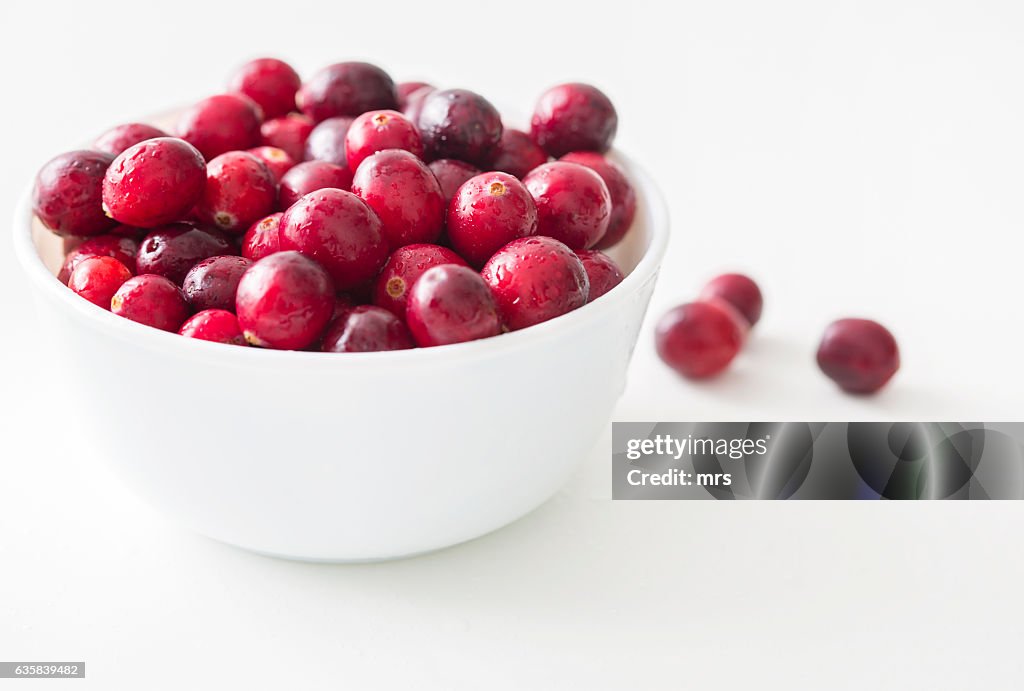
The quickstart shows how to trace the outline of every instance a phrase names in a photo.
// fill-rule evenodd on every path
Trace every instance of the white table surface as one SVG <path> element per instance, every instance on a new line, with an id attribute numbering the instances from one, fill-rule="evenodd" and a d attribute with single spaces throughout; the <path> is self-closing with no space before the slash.
<path id="1" fill-rule="evenodd" d="M 471 88 L 526 109 L 548 84 L 574 79 L 596 82 L 615 99 L 621 116 L 619 145 L 651 170 L 668 197 L 675 234 L 616 420 L 1022 419 L 1020 255 L 1024 247 L 1024 6 L 1017 2 L 785 2 L 753 2 L 603 5 L 598 3 L 288 3 L 258 7 L 182 1 L 171 4 L 62 2 L 1 4 L 0 213 L 11 214 L 16 197 L 43 161 L 116 123 L 216 92 L 234 64 L 265 52 L 285 56 L 305 72 L 331 61 L 362 57 L 378 62 L 397 76 Z M 140 504 L 102 469 L 101 460 L 60 431 L 69 411 L 40 351 L 28 294 L 5 234 L 0 245 L 0 457 L 0 660 L 86 660 L 87 680 L 35 683 L 104 689 L 260 688 L 319 689 L 707 688 L 908 689 L 1020 688 L 1024 606 L 1020 502 L 967 504 L 611 502 L 608 433 L 562 493 L 533 514 L 492 536 L 414 560 L 354 567 L 302 565 L 253 556 L 184 532 Z M 650 324 L 668 306 L 692 297 L 706 278 L 732 268 L 751 272 L 766 289 L 766 316 L 735 368 L 713 384 L 693 385 L 675 380 L 653 355 Z M 846 398 L 816 371 L 811 357 L 821 330 L 833 317 L 867 315 L 888 324 L 900 340 L 905 365 L 889 389 L 876 398 Z"/>

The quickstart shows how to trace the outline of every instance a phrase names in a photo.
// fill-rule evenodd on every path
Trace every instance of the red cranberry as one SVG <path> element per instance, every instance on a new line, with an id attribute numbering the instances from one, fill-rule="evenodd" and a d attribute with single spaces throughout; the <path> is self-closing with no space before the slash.
<path id="1" fill-rule="evenodd" d="M 414 347 L 408 330 L 404 322 L 388 311 L 370 304 L 348 308 L 330 326 L 325 336 L 321 349 L 325 352 L 368 352 L 402 350 Z"/>
<path id="2" fill-rule="evenodd" d="M 136 257 L 138 250 L 138 242 L 131 237 L 119 236 L 112 234 L 97 236 L 87 239 L 67 254 L 58 276 L 61 281 L 66 284 L 71 274 L 79 263 L 87 258 L 95 256 L 105 256 L 114 258 L 134 273 L 136 265 Z"/>
<path id="3" fill-rule="evenodd" d="M 580 259 L 588 276 L 589 282 L 589 303 L 600 297 L 622 282 L 624 278 L 622 271 L 613 260 L 602 252 L 595 250 L 579 250 L 575 252 Z"/>
<path id="4" fill-rule="evenodd" d="M 281 60 L 270 58 L 254 59 L 243 65 L 232 75 L 228 85 L 229 91 L 241 93 L 256 103 L 262 110 L 265 118 L 276 118 L 286 114 L 295 109 L 295 94 L 301 86 L 301 79 L 293 68 Z"/>
<path id="5" fill-rule="evenodd" d="M 403 105 L 401 106 L 401 110 L 407 119 L 411 122 L 418 123 L 423 102 L 429 95 L 438 90 L 434 87 L 429 85 L 424 85 L 408 94 Z"/>
<path id="6" fill-rule="evenodd" d="M 725 303 L 717 302 L 693 302 L 676 307 L 665 314 L 657 323 L 655 335 L 657 351 L 663 361 L 683 376 L 696 379 L 710 377 L 720 373 L 728 366 L 738 353 L 745 337 L 745 326 L 740 315 Z"/>
<path id="7" fill-rule="evenodd" d="M 206 258 L 231 253 L 231 244 L 227 239 L 214 231 L 200 229 L 185 223 L 177 223 L 158 228 L 149 233 L 141 243 L 136 260 L 138 273 L 162 275 L 180 286 L 188 272 L 194 265 Z"/>
<path id="8" fill-rule="evenodd" d="M 468 90 L 453 89 L 433 92 L 426 96 L 421 104 L 417 124 L 422 136 L 427 156 L 431 158 L 454 158 L 483 166 L 489 161 L 500 141 L 503 129 L 500 115 L 493 105 L 481 96 Z"/>
<path id="9" fill-rule="evenodd" d="M 700 296 L 701 300 L 720 299 L 728 303 L 742 315 L 751 327 L 757 323 L 762 313 L 763 301 L 761 292 L 757 284 L 747 276 L 740 274 L 723 274 L 710 281 L 703 289 Z"/>
<path id="10" fill-rule="evenodd" d="M 440 184 L 447 206 L 455 195 L 461 185 L 470 179 L 482 173 L 480 169 L 467 163 L 453 159 L 437 159 L 427 165 Z"/>
<path id="11" fill-rule="evenodd" d="M 605 152 L 609 149 L 616 133 L 618 120 L 614 106 L 605 94 L 596 88 L 586 84 L 570 83 L 553 87 L 540 96 L 531 121 L 531 136 L 538 145 L 553 156 L 558 157 L 577 150 Z"/>
<path id="12" fill-rule="evenodd" d="M 170 136 L 159 128 L 143 123 L 128 123 L 114 127 L 97 138 L 93 144 L 93 149 L 116 157 L 125 150 L 143 141 L 156 138 L 166 137 Z"/>
<path id="13" fill-rule="evenodd" d="M 33 192 L 33 209 L 43 224 L 57 234 L 86 236 L 102 234 L 114 226 L 117 222 L 104 214 L 102 192 L 104 176 L 114 159 L 110 154 L 93 151 L 73 151 L 56 157 L 43 166 L 37 175 Z"/>
<path id="14" fill-rule="evenodd" d="M 194 310 L 219 309 L 233 311 L 235 306 L 235 295 L 242 276 L 253 262 L 241 256 L 223 255 L 204 259 L 191 268 L 184 278 L 182 285 L 183 292 Z"/>
<path id="15" fill-rule="evenodd" d="M 236 295 L 236 314 L 246 340 L 253 345 L 277 349 L 298 350 L 309 346 L 320 336 L 334 309 L 334 288 L 327 273 L 319 264 L 298 252 L 286 251 L 271 255 L 254 264 L 243 276 Z"/>
<path id="16" fill-rule="evenodd" d="M 898 370 L 900 363 L 899 351 L 895 338 L 884 326 L 872 320 L 848 318 L 835 321 L 827 327 L 817 353 L 817 361 L 822 371 L 845 391 L 858 394 L 868 394 L 876 392 L 886 384 Z"/>
<path id="17" fill-rule="evenodd" d="M 472 178 L 460 187 L 450 202 L 447 219 L 448 237 L 450 245 L 473 266 L 480 267 L 496 252 L 511 241 L 536 234 L 538 227 L 537 207 L 523 183 L 509 174 L 498 172 L 488 172 Z"/>
<path id="18" fill-rule="evenodd" d="M 189 213 L 202 196 L 206 182 L 206 168 L 204 159 L 197 149 L 183 140 L 174 138 L 158 138 L 145 141 L 129 148 L 117 157 L 110 166 L 103 181 L 103 205 L 110 215 L 122 223 L 137 227 L 150 228 L 179 220 Z"/>
<path id="19" fill-rule="evenodd" d="M 248 345 L 243 335 L 237 318 L 232 312 L 221 309 L 208 309 L 197 313 L 187 320 L 180 328 L 178 334 L 196 339 L 232 345 L 244 346 Z"/>
<path id="20" fill-rule="evenodd" d="M 465 266 L 446 264 L 427 269 L 413 285 L 409 293 L 406 316 L 409 328 L 417 345 L 425 347 L 465 342 L 498 335 L 502 332 L 502 324 L 491 290 L 478 273 Z"/>
<path id="21" fill-rule="evenodd" d="M 111 299 L 110 308 L 113 313 L 139 323 L 166 331 L 176 332 L 189 315 L 188 305 L 179 287 L 165 277 L 151 274 L 145 274 L 130 278 L 124 282 Z"/>
<path id="22" fill-rule="evenodd" d="M 241 255 L 252 261 L 257 261 L 276 252 L 280 251 L 279 232 L 279 226 L 283 213 L 279 212 L 270 215 L 253 224 L 244 235 L 241 245 Z"/>
<path id="23" fill-rule="evenodd" d="M 528 134 L 518 130 L 505 128 L 496 152 L 489 169 L 507 173 L 521 179 L 532 170 L 548 161 L 547 153 L 533 142 Z"/>
<path id="24" fill-rule="evenodd" d="M 354 194 L 337 189 L 322 189 L 306 195 L 286 211 L 280 222 L 280 246 L 282 250 L 297 250 L 316 260 L 327 270 L 339 291 L 351 290 L 372 279 L 387 259 L 388 254 L 387 245 L 381 231 L 381 223 L 374 211 L 361 199 Z"/>
<path id="25" fill-rule="evenodd" d="M 285 173 L 296 165 L 297 161 L 290 156 L 283 150 L 275 147 L 267 146 L 262 146 L 251 149 L 247 151 L 264 163 L 273 176 L 276 183 L 279 183 Z"/>
<path id="26" fill-rule="evenodd" d="M 612 207 L 608 188 L 597 173 L 581 165 L 561 162 L 551 162 L 536 168 L 524 178 L 523 182 L 536 203 L 538 215 L 538 233 L 559 240 L 573 249 L 587 249 L 594 246 L 607 231 Z"/>
<path id="27" fill-rule="evenodd" d="M 391 249 L 410 244 L 437 241 L 443 229 L 445 209 L 443 193 L 437 180 L 423 162 L 410 152 L 397 149 L 390 149 L 373 154 L 365 159 L 356 171 L 352 183 L 352 191 L 374 210 L 381 221 L 383 234 Z"/>
<path id="28" fill-rule="evenodd" d="M 300 114 L 291 114 L 265 121 L 260 127 L 262 145 L 275 147 L 283 150 L 295 161 L 303 160 L 306 143 L 315 126 L 314 122 L 309 118 Z"/>
<path id="29" fill-rule="evenodd" d="M 562 157 L 560 161 L 575 163 L 588 167 L 600 176 L 608 188 L 612 204 L 612 208 L 607 231 L 594 247 L 598 249 L 607 249 L 618 243 L 625 235 L 632 225 L 635 216 L 637 202 L 634 188 L 618 165 L 596 152 L 573 152 Z"/>
<path id="30" fill-rule="evenodd" d="M 221 94 L 204 99 L 183 112 L 177 123 L 177 135 L 195 146 L 208 161 L 225 152 L 252 148 L 261 144 L 260 128 L 262 119 L 258 106 L 250 99 L 239 94 Z"/>
<path id="31" fill-rule="evenodd" d="M 413 81 L 401 82 L 396 85 L 396 91 L 399 110 L 404 110 L 408 103 L 409 96 L 415 92 L 425 88 L 434 88 L 425 82 Z"/>
<path id="32" fill-rule="evenodd" d="M 405 318 L 408 290 L 423 273 L 432 267 L 447 264 L 469 266 L 462 258 L 450 249 L 432 244 L 413 244 L 396 249 L 388 259 L 375 281 L 373 295 L 373 303 L 384 308 L 401 318 Z"/>
<path id="33" fill-rule="evenodd" d="M 132 272 L 123 264 L 110 256 L 91 256 L 84 259 L 78 264 L 71 274 L 68 285 L 71 290 L 98 306 L 109 311 L 111 304 L 111 299 L 124 282 L 132 277 Z"/>
<path id="34" fill-rule="evenodd" d="M 587 302 L 589 289 L 587 274 L 579 258 L 563 243 L 548 237 L 528 237 L 513 241 L 501 249 L 487 262 L 481 273 L 494 295 L 505 324 L 509 330 L 522 329 L 565 314 L 582 306 Z"/>
<path id="35" fill-rule="evenodd" d="M 349 128 L 354 121 L 352 117 L 343 116 L 330 118 L 319 123 L 310 134 L 306 142 L 304 160 L 318 160 L 347 167 L 347 156 L 345 148 L 345 139 Z"/>
<path id="36" fill-rule="evenodd" d="M 273 175 L 264 163 L 250 153 L 233 151 L 221 155 L 210 161 L 207 167 L 207 179 L 204 196 L 199 205 L 198 212 L 201 220 L 229 233 L 242 233 L 254 222 L 272 212 L 276 206 L 278 193 L 277 185 Z"/>
<path id="37" fill-rule="evenodd" d="M 363 62 L 346 62 L 328 66 L 315 74 L 301 87 L 296 97 L 296 101 L 301 111 L 318 122 L 336 116 L 357 116 L 369 110 L 394 109 L 398 107 L 396 88 L 390 76 L 378 67 Z"/>
<path id="38" fill-rule="evenodd" d="M 389 110 L 379 110 L 366 112 L 355 119 L 348 130 L 345 141 L 345 145 L 348 167 L 354 172 L 363 160 L 374 153 L 387 149 L 402 149 L 422 158 L 423 153 L 422 140 L 416 127 L 398 112 Z"/>
<path id="39" fill-rule="evenodd" d="M 279 193 L 279 201 L 281 208 L 287 209 L 294 204 L 302 197 L 314 191 L 327 188 L 332 188 L 348 191 L 352 183 L 352 173 L 348 168 L 321 161 L 308 161 L 296 165 L 282 177 Z"/>

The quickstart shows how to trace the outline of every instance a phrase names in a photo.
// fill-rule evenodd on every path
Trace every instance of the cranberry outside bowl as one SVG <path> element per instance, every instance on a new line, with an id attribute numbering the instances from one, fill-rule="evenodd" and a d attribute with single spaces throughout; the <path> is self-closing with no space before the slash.
<path id="1" fill-rule="evenodd" d="M 241 348 L 191 339 L 143 326 L 100 309 L 67 289 L 57 278 L 64 242 L 33 218 L 29 194 L 24 195 L 15 219 L 15 245 L 37 301 L 39 346 L 50 346 L 64 384 L 62 392 L 81 413 L 76 438 L 98 450 L 119 476 L 152 506 L 206 536 L 259 553 L 295 559 L 335 562 L 382 560 L 435 550 L 486 534 L 526 514 L 556 493 L 600 437 L 624 388 L 627 369 L 667 243 L 668 218 L 658 191 L 646 173 L 615 153 L 638 191 L 637 219 L 626 239 L 609 252 L 627 274 L 622 284 L 583 308 L 531 328 L 469 343 L 405 351 L 336 354 Z"/>

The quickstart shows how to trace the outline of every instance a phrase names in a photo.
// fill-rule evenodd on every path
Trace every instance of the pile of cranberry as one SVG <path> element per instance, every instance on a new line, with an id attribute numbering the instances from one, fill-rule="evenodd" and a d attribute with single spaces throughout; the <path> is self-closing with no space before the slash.
<path id="1" fill-rule="evenodd" d="M 397 84 L 379 67 L 355 61 L 330 65 L 303 82 L 294 69 L 278 59 L 258 59 L 244 65 L 229 79 L 228 92 L 205 99 L 181 113 L 172 135 L 148 124 L 119 125 L 97 139 L 91 149 L 58 155 L 38 172 L 33 208 L 43 224 L 65 238 L 68 251 L 59 277 L 76 293 L 113 313 L 146 325 L 207 341 L 281 349 L 339 352 L 394 350 L 466 342 L 528 327 L 558 317 L 604 295 L 624 278 L 620 269 L 601 250 L 618 243 L 631 227 L 636 208 L 635 192 L 621 169 L 605 157 L 617 130 L 617 116 L 611 101 L 595 87 L 576 83 L 552 87 L 539 98 L 528 133 L 507 128 L 493 105 L 477 93 L 414 82 Z"/>

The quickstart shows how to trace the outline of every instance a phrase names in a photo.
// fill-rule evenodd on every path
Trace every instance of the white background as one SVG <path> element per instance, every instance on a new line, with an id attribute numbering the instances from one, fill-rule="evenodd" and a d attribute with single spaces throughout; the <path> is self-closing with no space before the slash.
<path id="1" fill-rule="evenodd" d="M 1022 418 L 1020 255 L 1024 245 L 1024 6 L 1017 2 L 760 2 L 602 3 L 379 2 L 191 3 L 30 2 L 0 4 L 0 212 L 6 215 L 40 164 L 117 123 L 217 92 L 230 69 L 246 58 L 276 53 L 306 73 L 328 62 L 359 57 L 378 62 L 397 77 L 472 88 L 527 111 L 543 87 L 572 78 L 597 83 L 613 97 L 621 113 L 618 145 L 652 171 L 669 201 L 674 236 L 617 419 L 1000 419 Z M 33 683 L 105 689 L 260 688 L 782 688 L 903 689 L 1020 688 L 1024 618 L 1021 504 L 725 503 L 612 503 L 607 433 L 567 489 L 535 513 L 490 537 L 419 559 L 358 567 L 308 566 L 256 557 L 189 535 L 148 511 L 101 469 L 101 460 L 61 432 L 69 411 L 40 351 L 26 288 L 5 233 L 0 248 L 0 433 L 0 660 L 87 660 L 87 681 Z M 766 317 L 733 370 L 712 384 L 678 382 L 653 356 L 649 326 L 666 307 L 693 296 L 707 277 L 732 268 L 751 272 L 766 289 Z M 905 365 L 888 390 L 873 399 L 844 397 L 814 369 L 813 350 L 824 324 L 840 316 L 871 316 L 890 326 L 900 340 Z M 137 377 L 144 391 L 144 373 L 110 372 L 110 377 Z"/>

